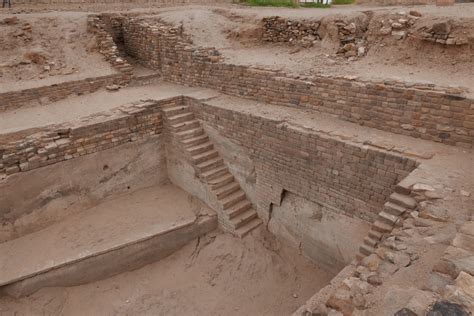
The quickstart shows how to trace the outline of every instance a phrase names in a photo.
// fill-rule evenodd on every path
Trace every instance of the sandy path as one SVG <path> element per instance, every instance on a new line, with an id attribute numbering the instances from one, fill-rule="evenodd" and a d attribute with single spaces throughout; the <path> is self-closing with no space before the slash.
<path id="1" fill-rule="evenodd" d="M 181 95 L 186 95 L 198 98 L 208 98 L 218 95 L 218 93 L 207 89 L 186 87 L 167 83 L 160 83 L 152 85 L 133 87 L 129 87 L 114 92 L 110 92 L 104 89 L 85 95 L 71 97 L 48 105 L 25 108 L 0 113 L 0 134 L 13 132 L 31 128 L 74 121 L 87 116 L 119 107 L 128 103 L 150 99 L 157 100 L 175 97 Z"/>
<path id="2" fill-rule="evenodd" d="M 261 230 L 258 230 L 243 240 L 234 238 L 227 234 L 212 234 L 186 246 L 168 258 L 135 271 L 123 274 L 98 282 L 70 288 L 58 288 L 44 289 L 28 297 L 18 300 L 7 298 L 0 298 L 0 315 L 38 315 L 42 314 L 55 315 L 287 315 L 297 308 L 309 297 L 330 281 L 332 276 L 291 250 L 261 236 Z"/>

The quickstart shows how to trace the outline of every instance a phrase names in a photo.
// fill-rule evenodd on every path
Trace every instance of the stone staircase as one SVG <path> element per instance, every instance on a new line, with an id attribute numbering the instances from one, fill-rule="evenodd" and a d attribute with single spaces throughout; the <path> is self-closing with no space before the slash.
<path id="1" fill-rule="evenodd" d="M 164 107 L 163 110 L 165 122 L 170 132 L 173 143 L 177 145 L 194 168 L 199 179 L 206 185 L 208 189 L 214 196 L 218 202 L 220 209 L 216 210 L 218 214 L 218 220 L 224 229 L 239 237 L 243 237 L 261 224 L 262 220 L 258 218 L 257 213 L 246 195 L 225 164 L 223 159 L 216 150 L 202 127 L 200 122 L 195 118 L 194 114 L 187 105 Z"/>
<path id="2" fill-rule="evenodd" d="M 365 237 L 363 243 L 359 249 L 358 259 L 361 259 L 373 253 L 384 235 L 391 233 L 396 224 L 402 217 L 405 214 L 409 211 L 414 210 L 417 206 L 415 199 L 409 196 L 409 192 L 402 192 L 400 187 L 397 191 L 390 195 L 388 200 L 384 205 L 383 210 L 378 214 L 378 218 L 372 225 L 367 237 Z"/>

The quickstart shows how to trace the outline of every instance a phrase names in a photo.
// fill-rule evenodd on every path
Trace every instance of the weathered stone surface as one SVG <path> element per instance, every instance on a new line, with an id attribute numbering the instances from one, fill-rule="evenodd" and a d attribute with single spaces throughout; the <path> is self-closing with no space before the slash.
<path id="1" fill-rule="evenodd" d="M 330 298 L 328 300 L 326 305 L 329 307 L 334 309 L 344 314 L 345 315 L 351 315 L 354 309 L 354 306 L 351 299 L 350 292 L 346 290 L 340 288 L 332 294 Z"/>
<path id="2" fill-rule="evenodd" d="M 465 309 L 461 306 L 457 304 L 447 301 L 442 300 L 435 303 L 429 310 L 426 315 L 427 316 L 442 316 L 446 315 L 453 316 L 469 316 L 469 315 Z"/>
<path id="3" fill-rule="evenodd" d="M 361 263 L 361 264 L 365 266 L 371 271 L 377 271 L 378 268 L 381 262 L 381 260 L 379 256 L 375 254 L 371 254 L 363 259 Z"/>

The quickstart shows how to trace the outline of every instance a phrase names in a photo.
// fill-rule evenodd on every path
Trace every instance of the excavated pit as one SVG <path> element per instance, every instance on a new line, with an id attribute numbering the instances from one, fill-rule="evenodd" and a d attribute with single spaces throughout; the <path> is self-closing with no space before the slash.
<path id="1" fill-rule="evenodd" d="M 118 118 L 105 112 L 93 114 L 70 129 L 67 141 L 54 141 L 67 151 L 79 140 L 94 139 L 100 145 L 112 134 L 120 140 L 121 121 L 128 122 L 128 130 L 146 128 L 153 121 L 155 135 L 141 133 L 139 141 L 127 134 L 128 142 L 116 141 L 116 146 L 73 159 L 9 176 L 1 183 L 4 228 L 2 238 L 2 292 L 13 297 L 32 296 L 20 299 L 2 298 L 4 309 L 28 313 L 45 303 L 42 298 L 57 295 L 57 290 L 44 287 L 79 286 L 62 289 L 70 294 L 58 298 L 54 308 L 71 309 L 93 291 L 97 301 L 109 295 L 101 288 L 113 286 L 118 295 L 132 295 L 128 282 L 138 282 L 140 294 L 129 307 L 121 304 L 108 311 L 134 313 L 143 309 L 156 313 L 189 311 L 182 302 L 190 300 L 196 310 L 213 314 L 239 312 L 270 315 L 283 311 L 289 314 L 330 281 L 337 273 L 354 260 L 375 216 L 395 184 L 416 166 L 411 160 L 375 151 L 361 152 L 358 147 L 309 130 L 301 130 L 290 122 L 286 126 L 270 115 L 250 115 L 233 103 L 243 101 L 214 98 L 206 102 L 210 93 L 194 92 L 205 100 L 181 96 L 123 106 Z M 195 163 L 177 141 L 170 115 L 183 117 L 184 110 L 198 120 L 210 145 L 223 159 L 225 165 L 264 223 L 241 239 L 215 231 L 216 227 L 232 232 L 219 199 L 197 172 Z M 360 177 L 359 189 L 349 186 L 341 180 Z M 289 149 L 299 147 L 300 153 L 288 160 Z M 159 281 L 152 285 L 143 278 L 150 274 Z M 92 304 L 89 313 L 96 314 L 98 307 Z M 374 174 L 369 179 L 364 175 L 372 169 Z M 372 190 L 365 202 L 361 196 Z M 26 260 L 39 249 L 33 260 Z M 13 132 L 10 137 L 25 137 Z M 375 192 L 380 192 L 379 198 L 374 197 Z M 180 293 L 179 299 L 172 293 Z"/>
<path id="2" fill-rule="evenodd" d="M 386 86 L 345 78 L 293 76 L 279 70 L 250 67 L 244 63 L 231 64 L 214 48 L 195 47 L 181 28 L 163 22 L 161 18 L 119 14 L 89 15 L 87 28 L 97 41 L 97 48 L 117 72 L 96 81 L 88 79 L 44 89 L 45 98 L 29 100 L 43 105 L 29 107 L 9 95 L 0 113 L 0 223 L 0 314 L 109 314 L 286 315 L 319 302 L 350 316 L 343 308 L 354 306 L 327 297 L 342 283 L 348 285 L 367 268 L 356 268 L 362 258 L 373 256 L 380 244 L 408 218 L 408 214 L 420 210 L 414 195 L 414 174 L 433 171 L 419 163 L 429 161 L 438 149 L 427 140 L 468 149 L 472 147 L 470 118 L 456 116 L 456 129 L 431 122 L 440 116 L 443 123 L 469 106 L 469 100 L 455 92 L 389 82 Z M 440 256 L 447 246 L 435 245 L 429 256 Z M 285 30 L 275 35 L 275 42 L 287 42 Z M 390 265 L 397 266 L 399 258 L 392 254 Z M 423 183 L 421 192 L 432 191 L 429 185 Z M 60 102 L 52 98 L 60 88 Z M 269 18 L 269 29 L 279 19 Z M 350 299 L 360 298 L 351 292 Z M 393 237 L 392 251 L 397 246 Z M 105 85 L 110 92 L 99 89 Z"/>

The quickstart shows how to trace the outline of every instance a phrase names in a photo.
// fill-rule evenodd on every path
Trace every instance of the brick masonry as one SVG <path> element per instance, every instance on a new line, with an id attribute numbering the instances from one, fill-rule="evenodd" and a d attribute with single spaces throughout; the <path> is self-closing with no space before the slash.
<path id="1" fill-rule="evenodd" d="M 280 204 L 282 191 L 298 192 L 301 196 L 337 212 L 371 221 L 375 218 L 397 183 L 416 167 L 416 161 L 407 158 L 345 142 L 312 131 L 308 131 L 285 125 L 273 120 L 216 107 L 188 97 L 177 97 L 160 101 L 151 101 L 124 106 L 110 112 L 100 113 L 77 122 L 55 125 L 3 135 L 0 141 L 0 174 L 8 175 L 41 167 L 110 148 L 145 137 L 162 133 L 163 130 L 161 108 L 167 106 L 190 105 L 198 119 L 219 131 L 221 135 L 245 149 L 254 162 L 257 174 L 256 198 L 260 215 L 263 219 L 268 218 L 271 204 Z"/>
<path id="2" fill-rule="evenodd" d="M 110 84 L 118 84 L 123 83 L 123 78 L 122 74 L 115 74 L 106 76 L 85 79 L 73 81 L 64 82 L 36 88 L 32 88 L 23 90 L 0 93 L 0 112 L 8 110 L 17 109 L 22 107 L 38 105 L 42 105 L 60 100 L 74 94 L 77 95 L 91 93 Z"/>
<path id="3" fill-rule="evenodd" d="M 416 162 L 410 159 L 381 151 L 366 148 L 311 131 L 304 130 L 281 124 L 281 122 L 226 109 L 219 108 L 194 99 L 185 97 L 185 102 L 193 107 L 196 117 L 220 132 L 220 134 L 246 149 L 255 164 L 257 176 L 256 191 L 259 214 L 264 219 L 268 219 L 271 204 L 280 204 L 282 191 L 298 192 L 299 195 L 334 211 L 372 221 L 381 210 L 384 202 L 393 191 L 396 184 L 410 173 L 416 166 Z"/>
<path id="4" fill-rule="evenodd" d="M 22 107 L 36 105 L 42 105 L 60 100 L 74 94 L 77 95 L 91 93 L 99 89 L 113 84 L 124 85 L 128 84 L 132 78 L 133 74 L 133 68 L 126 60 L 120 57 L 119 51 L 111 35 L 104 28 L 105 26 L 97 16 L 92 15 L 88 17 L 88 32 L 94 33 L 96 36 L 99 52 L 103 54 L 106 60 L 116 69 L 118 73 L 110 75 L 65 82 L 40 87 L 2 93 L 0 93 L 0 112 L 7 110 L 17 109 Z"/>
<path id="5" fill-rule="evenodd" d="M 59 125 L 53 125 L 11 134 L 4 134 L 0 139 L 0 179 L 2 174 L 9 175 L 14 173 L 26 171 L 107 149 L 148 136 L 160 134 L 162 130 L 162 116 L 160 110 L 161 104 L 175 104 L 175 98 L 161 101 L 140 103 L 122 107 L 109 113 L 102 113 L 83 119 L 79 122 Z"/>
<path id="6" fill-rule="evenodd" d="M 180 35 L 180 30 L 155 20 L 123 17 L 122 32 L 131 38 L 141 39 L 142 45 L 129 41 L 134 47 L 127 48 L 137 57 L 143 58 L 142 63 L 150 65 L 159 70 L 165 80 L 191 86 L 209 87 L 229 94 L 274 104 L 306 108 L 333 115 L 344 120 L 390 132 L 472 149 L 474 142 L 474 100 L 447 90 L 424 85 L 412 85 L 389 81 L 373 82 L 352 80 L 347 78 L 323 77 L 293 77 L 282 72 L 225 63 L 217 51 L 211 48 L 194 48 L 190 46 L 188 40 Z"/>

